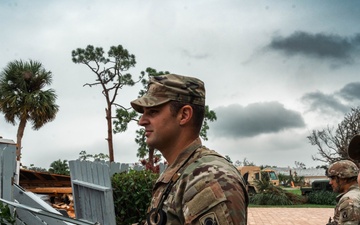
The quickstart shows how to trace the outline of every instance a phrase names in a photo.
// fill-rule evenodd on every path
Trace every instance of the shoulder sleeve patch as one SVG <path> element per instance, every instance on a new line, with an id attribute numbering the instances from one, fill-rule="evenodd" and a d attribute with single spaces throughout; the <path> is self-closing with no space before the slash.
<path id="1" fill-rule="evenodd" d="M 340 219 L 339 224 L 358 224 L 358 223 L 360 220 L 360 212 L 357 199 L 353 199 L 347 196 L 344 201 L 342 198 L 340 201 L 342 201 L 339 206 L 340 215 L 339 217 Z M 350 223 L 352 222 L 357 222 L 355 223 Z"/>
<path id="2" fill-rule="evenodd" d="M 339 209 L 340 211 L 346 208 L 348 208 L 348 207 L 353 205 L 353 200 L 349 198 L 345 198 L 347 199 L 341 199 L 340 206 L 339 204 Z"/>
<path id="3" fill-rule="evenodd" d="M 222 202 L 226 201 L 226 197 L 219 183 L 215 182 L 211 186 L 207 187 L 194 196 L 190 201 L 185 203 L 184 213 L 185 217 L 189 219 L 190 221 L 215 206 L 221 203 Z"/>

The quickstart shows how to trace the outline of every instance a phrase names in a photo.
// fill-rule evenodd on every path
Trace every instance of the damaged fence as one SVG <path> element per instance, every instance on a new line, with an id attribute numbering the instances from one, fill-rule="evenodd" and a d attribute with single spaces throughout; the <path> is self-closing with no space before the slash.
<path id="1" fill-rule="evenodd" d="M 8 205 L 12 211 L 16 210 L 16 225 L 23 225 L 27 224 L 38 225 L 43 225 L 47 224 L 56 225 L 69 225 L 73 224 L 84 225 L 116 225 L 114 202 L 111 181 L 111 177 L 116 173 L 127 171 L 131 168 L 135 170 L 143 170 L 142 166 L 117 163 L 112 163 L 100 161 L 94 162 L 75 160 L 69 162 L 72 190 L 76 219 L 74 219 L 64 216 L 58 211 L 45 202 L 39 197 L 33 193 L 26 191 L 16 183 L 16 146 L 13 141 L 0 138 L 0 201 Z M 165 164 L 160 164 L 160 173 L 165 169 Z"/>

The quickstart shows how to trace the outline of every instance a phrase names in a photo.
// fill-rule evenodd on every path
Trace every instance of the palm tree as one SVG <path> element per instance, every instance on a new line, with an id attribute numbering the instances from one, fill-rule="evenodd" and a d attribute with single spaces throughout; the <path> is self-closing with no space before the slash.
<path id="1" fill-rule="evenodd" d="M 65 160 L 61 161 L 60 159 L 56 161 L 55 161 L 50 164 L 49 172 L 51 173 L 63 175 L 70 175 L 69 167 L 68 162 L 69 161 Z"/>
<path id="2" fill-rule="evenodd" d="M 17 119 L 19 122 L 17 133 L 17 147 L 16 152 L 17 160 L 20 161 L 22 147 L 21 142 L 27 122 L 31 122 L 33 130 L 39 130 L 46 123 L 54 120 L 59 109 L 59 106 L 54 103 L 57 97 L 53 89 L 43 90 L 46 85 L 50 85 L 52 82 L 52 73 L 45 70 L 40 62 L 33 61 L 25 62 L 16 60 L 9 63 L 0 75 L 0 112 L 4 113 L 6 122 L 13 124 L 15 126 Z"/>

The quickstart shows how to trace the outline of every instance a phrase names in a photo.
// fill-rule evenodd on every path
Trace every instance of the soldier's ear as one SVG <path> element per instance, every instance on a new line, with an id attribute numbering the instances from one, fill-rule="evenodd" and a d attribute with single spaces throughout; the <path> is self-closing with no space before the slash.
<path id="1" fill-rule="evenodd" d="M 191 106 L 190 105 L 186 105 L 184 106 L 179 110 L 179 114 L 178 115 L 180 119 L 180 125 L 184 125 L 190 122 L 193 116 L 193 110 Z"/>

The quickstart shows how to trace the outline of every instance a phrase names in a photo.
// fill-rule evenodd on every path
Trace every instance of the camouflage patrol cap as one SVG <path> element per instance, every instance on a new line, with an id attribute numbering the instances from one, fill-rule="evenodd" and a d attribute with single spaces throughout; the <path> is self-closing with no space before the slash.
<path id="1" fill-rule="evenodd" d="M 149 81 L 147 93 L 143 96 L 131 102 L 131 106 L 138 112 L 143 113 L 143 107 L 152 107 L 160 105 L 166 103 L 170 101 L 176 101 L 184 103 L 194 104 L 198 105 L 205 106 L 205 90 L 204 83 L 200 80 L 196 78 L 192 77 L 185 76 L 173 74 L 166 74 L 168 75 L 155 76 L 151 76 Z"/>
<path id="2" fill-rule="evenodd" d="M 349 178 L 358 176 L 359 170 L 355 163 L 349 160 L 340 160 L 330 165 L 330 166 L 327 171 L 327 176 L 330 177 L 337 176 L 335 177 L 344 178 Z"/>
<path id="3" fill-rule="evenodd" d="M 358 134 L 352 138 L 348 147 L 348 154 L 351 159 L 356 160 L 360 160 L 360 135 Z"/>

